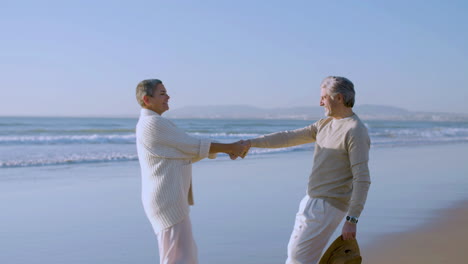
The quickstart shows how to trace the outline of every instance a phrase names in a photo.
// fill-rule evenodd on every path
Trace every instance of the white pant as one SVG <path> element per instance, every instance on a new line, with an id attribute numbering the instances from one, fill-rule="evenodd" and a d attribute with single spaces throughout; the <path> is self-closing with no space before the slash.
<path id="1" fill-rule="evenodd" d="M 310 198 L 307 194 L 302 200 L 300 204 L 298 214 L 297 212 L 294 228 L 288 244 L 288 257 L 285 264 L 314 264 L 319 261 L 323 250 L 327 244 L 331 236 L 344 217 L 346 213 L 332 206 L 323 199 L 315 198 Z"/>
<path id="2" fill-rule="evenodd" d="M 158 243 L 160 259 L 160 264 L 198 264 L 198 258 L 197 247 L 193 237 L 190 218 L 188 215 L 183 221 L 173 226 L 163 230 L 158 233 L 157 234 Z"/>

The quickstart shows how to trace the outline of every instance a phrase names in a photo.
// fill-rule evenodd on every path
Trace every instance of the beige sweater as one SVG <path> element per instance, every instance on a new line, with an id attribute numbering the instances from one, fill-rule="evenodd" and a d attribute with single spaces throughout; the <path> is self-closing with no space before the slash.
<path id="1" fill-rule="evenodd" d="M 275 133 L 259 137 L 251 140 L 252 147 L 265 148 L 280 148 L 315 142 L 315 148 L 312 171 L 310 175 L 307 192 L 310 197 L 323 198 L 335 207 L 343 211 L 347 211 L 348 215 L 359 217 L 364 207 L 370 183 L 370 179 L 368 165 L 370 142 L 367 129 L 356 114 L 348 118 L 342 119 L 325 118 L 305 128 Z"/>
<path id="2" fill-rule="evenodd" d="M 147 109 L 142 109 L 140 117 L 136 127 L 136 131 L 137 151 L 141 169 L 142 183 L 142 201 L 145 212 L 156 232 L 170 227 L 183 220 L 189 214 L 189 205 L 193 205 L 192 182 L 192 163 L 209 156 L 209 152 L 211 141 L 209 140 L 191 137 L 182 130 L 178 128 L 169 120 L 162 117 L 157 113 Z M 215 155 L 210 155 L 210 158 L 215 158 Z"/>

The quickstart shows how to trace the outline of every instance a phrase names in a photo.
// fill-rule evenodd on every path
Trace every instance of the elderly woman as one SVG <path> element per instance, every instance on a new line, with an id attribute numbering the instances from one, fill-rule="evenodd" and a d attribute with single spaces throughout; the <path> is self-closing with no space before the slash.
<path id="1" fill-rule="evenodd" d="M 191 137 L 169 120 L 161 116 L 169 107 L 168 102 L 170 98 L 165 87 L 161 81 L 156 79 L 140 81 L 136 89 L 137 100 L 142 107 L 140 117 L 136 129 L 136 142 L 142 177 L 142 200 L 145 212 L 150 221 L 157 236 L 160 256 L 160 263 L 172 263 L 194 264 L 198 263 L 197 256 L 197 248 L 192 233 L 191 222 L 189 216 L 189 205 L 193 205 L 192 182 L 192 163 L 207 157 L 215 158 L 217 152 L 223 152 L 233 156 L 241 156 L 248 149 L 243 143 L 224 144 L 211 142 L 210 140 Z"/>

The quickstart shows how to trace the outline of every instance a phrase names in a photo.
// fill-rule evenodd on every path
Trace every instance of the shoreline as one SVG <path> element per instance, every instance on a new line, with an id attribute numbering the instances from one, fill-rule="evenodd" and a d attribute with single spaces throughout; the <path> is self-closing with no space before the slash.
<path id="1" fill-rule="evenodd" d="M 71 264 L 123 262 L 153 263 L 158 259 L 156 239 L 141 205 L 141 185 L 138 162 L 109 163 L 0 169 L 0 199 L 8 202 L 0 204 L 4 224 L 0 229 L 0 246 L 6 250 L 0 256 L 0 263 L 62 263 L 66 261 Z M 313 151 L 281 153 L 237 161 L 224 160 L 199 162 L 193 168 L 195 206 L 191 208 L 191 219 L 198 248 L 200 263 L 250 264 L 269 263 L 284 263 L 287 245 L 299 202 L 305 194 L 313 156 Z M 388 254 L 387 249 L 398 248 L 403 236 L 418 236 L 442 216 L 455 220 L 468 215 L 467 192 L 468 186 L 466 157 L 468 144 L 450 145 L 372 149 L 370 164 L 372 183 L 367 203 L 358 228 L 358 238 L 365 263 L 386 263 L 379 259 L 384 259 L 390 263 L 431 263 L 427 262 L 394 261 L 394 255 L 410 247 L 395 250 Z M 455 222 L 442 222 L 442 226 L 455 227 Z M 72 249 L 80 247 L 79 255 Z M 438 253 L 436 248 L 429 251 Z M 447 261 L 437 263 L 452 263 Z"/>
<path id="2" fill-rule="evenodd" d="M 400 232 L 387 235 L 381 239 L 374 239 L 374 243 L 368 246 L 362 248 L 363 259 L 363 263 L 373 264 L 414 263 L 434 264 L 447 263 L 462 263 L 466 262 L 466 237 L 468 237 L 468 229 L 465 227 L 468 222 L 468 200 L 460 201 L 452 207 L 433 211 L 434 215 L 438 216 L 417 227 L 405 232 Z"/>

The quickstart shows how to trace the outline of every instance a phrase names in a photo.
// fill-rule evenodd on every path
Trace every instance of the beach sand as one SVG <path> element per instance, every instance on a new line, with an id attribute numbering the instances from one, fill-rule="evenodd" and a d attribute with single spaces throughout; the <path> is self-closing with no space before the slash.
<path id="1" fill-rule="evenodd" d="M 139 167 L 137 162 L 107 163 L 4 169 L 0 170 L 0 263 L 16 264 L 29 263 L 69 264 L 136 263 L 158 263 L 157 244 L 155 236 L 141 206 Z M 372 149 L 370 165 L 372 182 L 367 203 L 358 227 L 358 237 L 365 263 L 468 263 L 442 259 L 460 255 L 467 248 L 462 240 L 466 233 L 467 205 L 459 202 L 468 200 L 468 165 L 466 161 L 468 144 L 390 148 Z M 306 192 L 307 180 L 312 164 L 312 150 L 253 157 L 233 162 L 229 160 L 203 161 L 193 166 L 195 205 L 190 212 L 201 264 L 264 264 L 285 263 L 286 248 L 299 202 Z M 418 241 L 425 241 L 429 247 L 418 246 Z M 429 261 L 410 258 L 428 256 Z"/>
<path id="2" fill-rule="evenodd" d="M 433 220 L 421 227 L 408 232 L 383 236 L 376 245 L 366 247 L 363 262 L 365 264 L 372 264 L 376 263 L 380 264 L 409 263 L 433 264 L 456 263 L 468 263 L 467 252 L 468 248 L 467 244 L 468 230 L 466 226 L 468 222 L 468 201 L 460 203 L 456 208 L 435 211 Z"/>

